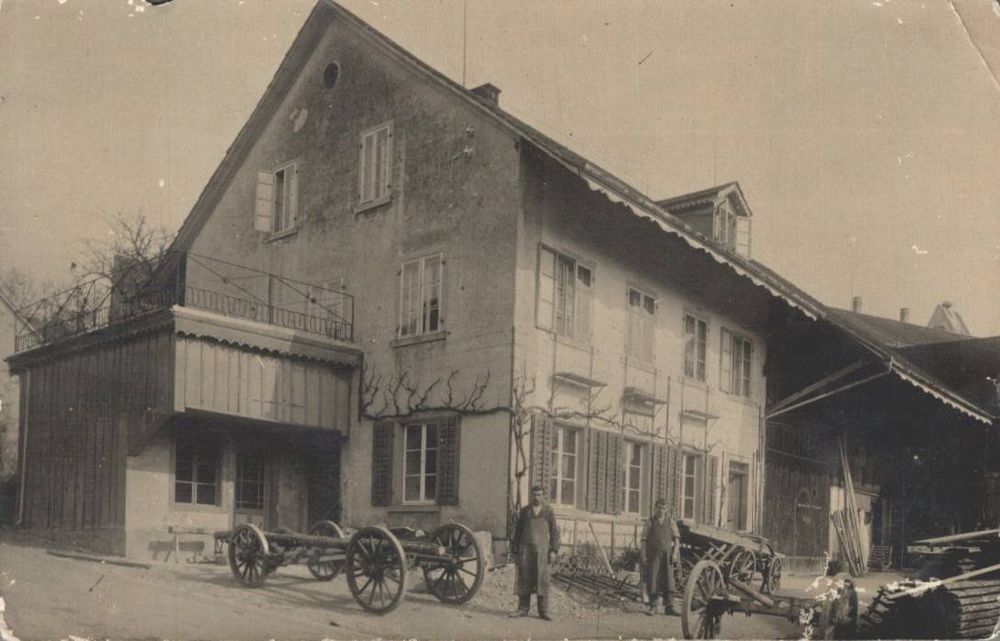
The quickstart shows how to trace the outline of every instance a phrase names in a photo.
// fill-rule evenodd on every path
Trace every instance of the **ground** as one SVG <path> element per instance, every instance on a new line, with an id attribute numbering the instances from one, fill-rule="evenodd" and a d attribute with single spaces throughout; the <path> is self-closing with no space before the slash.
<path id="1" fill-rule="evenodd" d="M 560 590 L 553 593 L 554 622 L 507 617 L 515 604 L 509 568 L 490 572 L 477 597 L 464 606 L 445 606 L 421 589 L 415 572 L 410 589 L 398 609 L 384 617 L 365 613 L 354 601 L 342 577 L 328 583 L 316 582 L 302 566 L 281 568 L 259 589 L 243 589 L 235 583 L 227 567 L 203 563 L 157 564 L 147 569 L 57 557 L 43 549 L 0 537 L 0 595 L 6 602 L 6 623 L 22 641 L 81 638 L 201 640 L 206 639 L 241 639 L 252 641 L 279 639 L 350 639 L 395 638 L 446 639 L 682 638 L 680 618 L 661 615 L 645 617 L 638 605 L 580 603 Z M 724 638 L 800 638 L 799 627 L 773 617 L 724 617 Z M 786 582 L 788 594 L 804 595 L 812 578 L 790 576 Z M 867 577 L 862 584 L 872 584 L 860 597 L 874 593 L 874 587 L 890 578 Z"/>

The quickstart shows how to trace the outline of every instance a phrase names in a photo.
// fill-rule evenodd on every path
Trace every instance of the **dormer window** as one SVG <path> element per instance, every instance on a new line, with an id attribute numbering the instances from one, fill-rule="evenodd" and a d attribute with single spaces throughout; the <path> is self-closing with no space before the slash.
<path id="1" fill-rule="evenodd" d="M 750 254 L 750 227 L 751 219 L 747 216 L 738 215 L 725 200 L 715 209 L 713 224 L 713 239 L 728 249 L 742 256 L 749 258 Z"/>

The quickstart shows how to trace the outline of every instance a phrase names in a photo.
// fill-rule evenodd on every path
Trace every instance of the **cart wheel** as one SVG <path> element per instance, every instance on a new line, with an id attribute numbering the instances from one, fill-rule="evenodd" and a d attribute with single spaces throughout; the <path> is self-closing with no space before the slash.
<path id="1" fill-rule="evenodd" d="M 236 527 L 229 541 L 228 550 L 228 558 L 229 566 L 235 578 L 244 586 L 254 588 L 262 585 L 267 575 L 272 569 L 269 559 L 270 550 L 266 537 L 260 529 L 251 524 L 241 524 Z"/>
<path id="2" fill-rule="evenodd" d="M 345 555 L 344 550 L 326 547 L 315 547 L 310 550 L 308 559 L 306 564 L 309 571 L 315 578 L 321 581 L 329 581 L 333 579 L 342 571 L 345 561 Z M 313 525 L 309 531 L 309 535 L 341 539 L 345 538 L 343 531 L 337 523 L 329 520 L 321 520 Z"/>
<path id="3" fill-rule="evenodd" d="M 721 611 L 713 612 L 710 607 L 712 597 L 725 596 L 725 583 L 721 569 L 715 561 L 703 560 L 697 563 L 692 570 L 685 587 L 684 598 L 681 614 L 682 629 L 685 638 L 713 639 L 721 632 Z"/>
<path id="4" fill-rule="evenodd" d="M 397 607 L 403 594 L 405 584 L 406 558 L 400 543 L 393 534 L 383 527 L 366 527 L 356 532 L 349 542 L 346 555 L 347 581 L 351 592 L 356 601 L 366 610 L 379 614 L 388 613 Z"/>
<path id="5" fill-rule="evenodd" d="M 743 583 L 749 584 L 752 580 L 756 569 L 756 556 L 752 550 L 744 549 L 737 553 L 729 565 L 728 572 L 729 579 L 735 579 Z"/>
<path id="6" fill-rule="evenodd" d="M 776 593 L 780 587 L 781 581 L 783 563 L 781 557 L 773 556 L 770 560 L 764 573 L 762 583 L 762 592 L 769 594 Z"/>
<path id="7" fill-rule="evenodd" d="M 430 534 L 429 541 L 444 548 L 444 554 L 451 559 L 446 561 L 431 561 L 424 565 L 423 570 L 425 581 L 428 588 L 440 601 L 450 604 L 463 604 L 474 597 L 481 585 L 486 569 L 482 551 L 472 531 L 466 526 L 455 523 L 441 525 Z"/>

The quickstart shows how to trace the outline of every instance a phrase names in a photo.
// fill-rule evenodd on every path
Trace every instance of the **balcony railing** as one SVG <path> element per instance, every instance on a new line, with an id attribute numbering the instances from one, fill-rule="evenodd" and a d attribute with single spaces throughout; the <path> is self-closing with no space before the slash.
<path id="1" fill-rule="evenodd" d="M 190 253 L 172 253 L 165 256 L 151 274 L 139 267 L 118 270 L 111 282 L 105 278 L 92 279 L 18 310 L 15 353 L 84 334 L 176 305 L 207 310 L 222 315 L 286 328 L 348 342 L 353 342 L 354 308 L 352 296 L 337 289 L 303 282 L 253 268 Z"/>

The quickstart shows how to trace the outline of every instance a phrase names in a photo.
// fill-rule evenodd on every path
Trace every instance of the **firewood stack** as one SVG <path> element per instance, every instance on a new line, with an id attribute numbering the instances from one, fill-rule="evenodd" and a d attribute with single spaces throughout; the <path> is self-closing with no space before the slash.
<path id="1" fill-rule="evenodd" d="M 1000 530 L 990 530 L 917 541 L 907 548 L 910 554 L 918 554 L 925 562 L 914 579 L 882 586 L 867 611 L 861 616 L 862 636 L 870 638 L 906 638 L 910 639 L 961 638 L 973 639 L 990 637 L 1000 620 Z"/>

